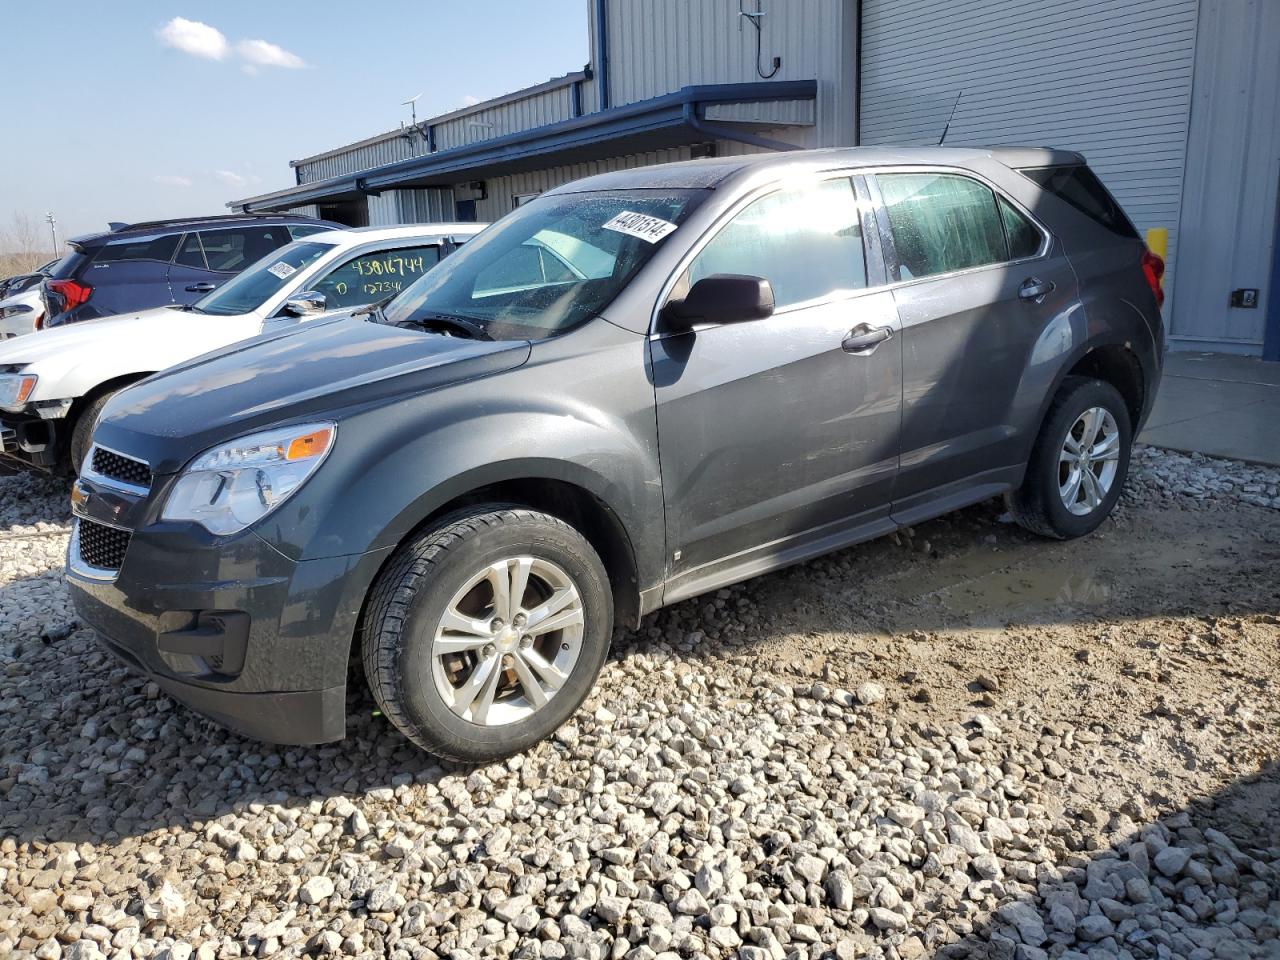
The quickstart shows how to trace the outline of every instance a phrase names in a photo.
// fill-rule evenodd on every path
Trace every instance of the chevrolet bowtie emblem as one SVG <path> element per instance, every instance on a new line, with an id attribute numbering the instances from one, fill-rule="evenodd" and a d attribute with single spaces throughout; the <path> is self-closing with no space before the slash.
<path id="1" fill-rule="evenodd" d="M 91 495 L 82 487 L 78 480 L 73 485 L 71 493 L 71 500 L 73 511 L 78 508 L 83 510 L 87 505 Z"/>

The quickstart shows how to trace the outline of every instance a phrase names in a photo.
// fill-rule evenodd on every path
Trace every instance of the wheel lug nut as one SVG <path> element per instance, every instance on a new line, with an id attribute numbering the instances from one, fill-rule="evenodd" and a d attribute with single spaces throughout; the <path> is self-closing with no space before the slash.
<path id="1" fill-rule="evenodd" d="M 482 648 L 482 652 L 485 657 L 492 657 L 496 652 L 496 647 L 492 644 L 487 644 Z"/>
<path id="2" fill-rule="evenodd" d="M 502 630 L 505 626 L 504 621 L 500 618 L 494 618 L 490 624 L 491 631 L 496 633 Z"/>
<path id="3" fill-rule="evenodd" d="M 527 622 L 527 618 L 525 614 L 521 613 L 515 616 L 514 621 L 514 625 L 518 627 L 523 627 Z"/>
<path id="4" fill-rule="evenodd" d="M 529 649 L 532 645 L 533 639 L 529 636 L 522 636 L 520 639 L 520 645 L 522 649 Z"/>

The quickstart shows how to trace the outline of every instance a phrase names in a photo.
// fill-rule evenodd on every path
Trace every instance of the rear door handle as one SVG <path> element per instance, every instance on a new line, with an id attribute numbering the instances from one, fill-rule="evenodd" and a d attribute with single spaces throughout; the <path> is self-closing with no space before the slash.
<path id="1" fill-rule="evenodd" d="M 890 339 L 894 333 L 890 326 L 883 326 L 874 328 L 864 322 L 852 328 L 842 341 L 842 349 L 848 353 L 865 356 L 870 354 L 881 343 Z"/>
<path id="2" fill-rule="evenodd" d="M 218 286 L 214 282 L 198 282 L 187 285 L 184 289 L 188 292 L 199 293 L 205 293 L 213 291 Z"/>
<path id="3" fill-rule="evenodd" d="M 1057 287 L 1053 281 L 1044 281 L 1035 277 L 1030 277 L 1023 281 L 1019 289 L 1019 297 L 1024 300 L 1030 300 L 1039 303 Z"/>

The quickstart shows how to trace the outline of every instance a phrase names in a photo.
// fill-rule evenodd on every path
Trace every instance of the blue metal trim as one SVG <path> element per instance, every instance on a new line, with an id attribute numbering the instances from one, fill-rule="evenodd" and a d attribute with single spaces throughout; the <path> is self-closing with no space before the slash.
<path id="1" fill-rule="evenodd" d="M 610 94 L 609 75 L 608 30 L 607 0 L 595 0 L 595 21 L 596 43 L 594 67 L 599 94 L 599 111 L 609 110 L 612 106 Z"/>
<path id="2" fill-rule="evenodd" d="M 1280 361 L 1280 190 L 1278 190 L 1275 217 L 1272 257 L 1272 264 L 1267 297 L 1267 311 L 1264 326 L 1263 351 L 1263 359 L 1269 361 Z"/>
<path id="3" fill-rule="evenodd" d="M 699 126 L 690 126 L 686 106 L 692 107 L 695 118 L 700 118 L 700 105 L 745 102 L 816 99 L 816 80 L 796 80 L 689 86 L 667 95 L 561 121 L 544 126 L 380 166 L 349 176 L 316 183 L 307 190 L 239 202 L 248 209 L 268 209 L 286 203 L 291 206 L 330 198 L 367 193 L 423 179 L 457 173 L 488 164 L 510 163 L 550 153 L 663 130 L 688 129 L 703 132 Z M 742 142 L 759 142 L 773 149 L 795 149 L 793 145 L 758 138 Z M 741 140 L 746 131 L 727 131 L 717 127 L 712 135 Z"/>

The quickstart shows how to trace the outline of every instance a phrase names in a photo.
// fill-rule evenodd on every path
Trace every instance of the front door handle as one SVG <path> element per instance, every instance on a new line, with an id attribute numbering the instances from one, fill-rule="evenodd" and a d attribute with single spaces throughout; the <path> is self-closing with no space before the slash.
<path id="1" fill-rule="evenodd" d="M 197 293 L 205 293 L 213 291 L 218 285 L 212 282 L 204 281 L 206 282 L 198 282 L 187 285 L 184 289 L 188 292 Z"/>
<path id="2" fill-rule="evenodd" d="M 1036 277 L 1030 277 L 1023 281 L 1019 289 L 1019 297 L 1024 300 L 1029 300 L 1038 303 L 1042 302 L 1046 296 L 1056 288 L 1056 284 L 1052 281 L 1044 281 Z"/>
<path id="3" fill-rule="evenodd" d="M 869 355 L 881 343 L 892 338 L 893 332 L 892 327 L 886 326 L 873 328 L 869 324 L 863 323 L 851 329 L 842 341 L 842 349 L 848 353 L 864 356 Z"/>

